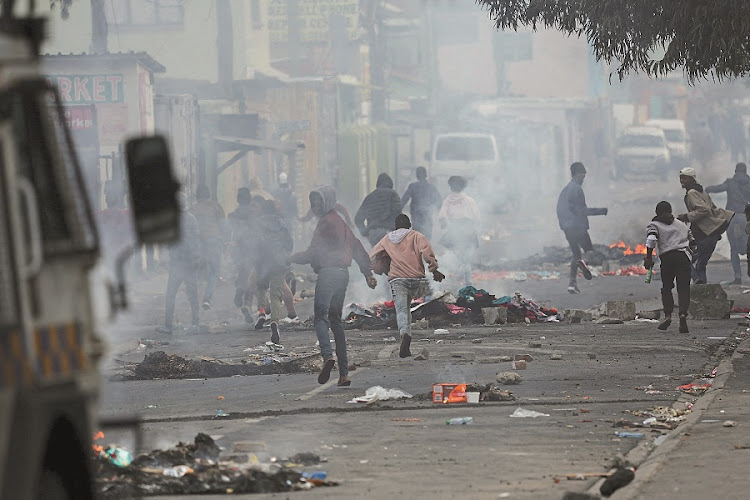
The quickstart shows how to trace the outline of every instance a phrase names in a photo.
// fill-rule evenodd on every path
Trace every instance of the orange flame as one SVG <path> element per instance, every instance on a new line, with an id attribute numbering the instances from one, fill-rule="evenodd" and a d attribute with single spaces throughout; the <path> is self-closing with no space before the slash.
<path id="1" fill-rule="evenodd" d="M 105 438 L 104 437 L 104 435 L 102 431 L 98 431 L 93 437 L 93 438 L 94 441 Z"/>
<path id="2" fill-rule="evenodd" d="M 100 454 L 104 452 L 104 447 L 100 445 L 94 444 L 92 444 L 92 448 L 93 450 L 96 454 Z M 93 441 L 96 441 L 104 438 L 104 435 L 102 431 L 98 431 L 93 437 Z"/>
<path id="3" fill-rule="evenodd" d="M 623 251 L 623 255 L 627 256 L 629 255 L 633 255 L 634 252 L 632 250 L 630 246 L 626 246 L 628 247 Z"/>
<path id="4" fill-rule="evenodd" d="M 627 245 L 623 242 L 625 241 L 620 240 L 619 242 L 614 243 L 609 246 L 610 249 L 617 248 L 626 248 Z"/>
<path id="5" fill-rule="evenodd" d="M 647 255 L 647 248 L 646 246 L 642 244 L 638 244 L 636 247 L 635 252 L 637 254 Z"/>

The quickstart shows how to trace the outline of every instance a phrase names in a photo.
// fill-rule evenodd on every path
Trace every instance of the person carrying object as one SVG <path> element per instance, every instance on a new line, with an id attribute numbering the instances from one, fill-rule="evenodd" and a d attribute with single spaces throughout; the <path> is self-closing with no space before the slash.
<path id="1" fill-rule="evenodd" d="M 608 208 L 591 208 L 587 206 L 582 185 L 586 175 L 586 170 L 582 162 L 575 162 L 570 167 L 572 179 L 563 189 L 559 196 L 556 210 L 559 226 L 563 231 L 572 251 L 568 289 L 568 293 L 575 294 L 580 293 L 577 283 L 577 275 L 580 268 L 585 279 L 592 280 L 592 275 L 582 255 L 582 250 L 589 260 L 593 254 L 593 247 L 589 233 L 588 216 L 607 215 Z"/>
<path id="2" fill-rule="evenodd" d="M 401 201 L 399 196 L 393 188 L 393 181 L 387 173 L 381 173 L 378 177 L 376 184 L 376 189 L 366 196 L 355 216 L 354 221 L 361 235 L 367 237 L 372 247 L 389 232 L 395 229 L 394 223 L 396 216 L 401 213 Z"/>
<path id="3" fill-rule="evenodd" d="M 710 197 L 697 181 L 696 171 L 691 166 L 680 170 L 679 182 L 686 192 L 684 199 L 687 212 L 676 217 L 683 222 L 691 224 L 691 231 L 697 243 L 697 247 L 693 254 L 693 262 L 692 279 L 695 284 L 707 284 L 706 266 L 715 249 L 717 243 L 721 238 L 721 234 L 727 230 L 735 212 L 716 207 Z"/>
<path id="4" fill-rule="evenodd" d="M 385 236 L 374 246 L 370 253 L 370 259 L 377 274 L 387 273 L 396 310 L 398 327 L 401 339 L 399 355 L 402 359 L 411 356 L 410 348 L 411 338 L 411 302 L 413 298 L 423 296 L 428 289 L 429 283 L 425 276 L 424 262 L 428 264 L 428 269 L 432 274 L 435 281 L 441 282 L 445 277 L 438 269 L 438 263 L 433 250 L 426 236 L 411 228 L 411 221 L 404 213 L 396 216 L 395 225 L 396 229 Z"/>
<path id="5" fill-rule="evenodd" d="M 651 270 L 654 266 L 653 251 L 657 247 L 661 265 L 662 288 L 661 292 L 662 302 L 665 318 L 663 322 L 658 325 L 658 330 L 666 330 L 671 324 L 674 307 L 674 298 L 672 292 L 676 282 L 678 296 L 679 328 L 679 333 L 689 333 L 687 322 L 688 309 L 690 302 L 690 288 L 692 251 L 695 247 L 695 241 L 691 232 L 687 225 L 673 216 L 671 204 L 666 201 L 660 201 L 656 206 L 656 215 L 647 226 L 647 234 L 646 243 L 647 253 L 644 259 L 644 267 Z"/>
<path id="6" fill-rule="evenodd" d="M 348 269 L 354 258 L 369 287 L 373 289 L 377 286 L 369 256 L 359 240 L 335 210 L 336 202 L 335 189 L 330 186 L 321 186 L 311 192 L 309 198 L 311 209 L 319 219 L 308 248 L 289 257 L 287 263 L 310 264 L 317 275 L 314 300 L 314 325 L 323 361 L 323 367 L 318 377 L 318 382 L 322 384 L 326 383 L 336 362 L 333 356 L 328 332 L 329 328 L 333 332 L 338 363 L 339 377 L 338 386 L 349 386 L 347 349 L 342 317 L 346 292 L 349 281 Z"/>
<path id="7" fill-rule="evenodd" d="M 750 177 L 747 173 L 747 167 L 745 163 L 737 163 L 735 167 L 735 174 L 720 184 L 706 187 L 704 192 L 709 193 L 727 192 L 726 209 L 738 213 L 743 212 L 746 204 L 750 202 Z M 745 221 L 740 217 L 733 217 L 727 230 L 727 234 L 730 245 L 730 259 L 735 279 L 728 284 L 742 284 L 740 256 L 746 254 L 747 238 L 745 231 Z"/>

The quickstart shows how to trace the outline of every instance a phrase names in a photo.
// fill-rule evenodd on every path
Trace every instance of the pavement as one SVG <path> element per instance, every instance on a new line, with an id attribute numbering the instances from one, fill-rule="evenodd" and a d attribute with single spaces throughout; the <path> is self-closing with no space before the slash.
<path id="1" fill-rule="evenodd" d="M 561 498 L 566 491 L 597 491 L 598 481 L 555 480 L 565 474 L 607 472 L 615 459 L 623 456 L 638 466 L 635 480 L 611 498 L 744 498 L 748 479 L 735 471 L 747 450 L 734 448 L 750 444 L 742 433 L 749 423 L 746 347 L 741 319 L 690 322 L 691 334 L 680 335 L 676 328 L 660 333 L 651 322 L 616 325 L 518 324 L 499 327 L 448 327 L 449 335 L 435 336 L 431 329 L 414 331 L 413 353 L 423 346 L 430 352 L 428 361 L 400 360 L 393 330 L 347 331 L 349 352 L 358 369 L 350 373 L 353 383 L 350 388 L 316 384 L 316 372 L 208 379 L 117 381 L 123 362 L 139 362 L 145 354 L 136 350 L 137 339 L 147 337 L 169 343 L 164 350 L 185 356 L 210 358 L 225 362 L 242 362 L 266 341 L 267 331 L 255 332 L 236 311 L 219 305 L 231 302 L 231 285 L 220 285 L 215 308 L 203 316 L 211 334 L 160 336 L 152 330 L 159 322 L 163 302 L 160 278 L 135 284 L 132 310 L 118 319 L 110 341 L 112 357 L 106 365 L 101 404 L 102 416 L 140 415 L 146 450 L 171 447 L 179 441 L 191 441 L 197 432 L 207 432 L 228 450 L 237 442 L 251 440 L 262 444 L 255 456 L 262 462 L 310 450 L 328 460 L 308 470 L 325 470 L 340 486 L 280 494 L 236 495 L 243 498 L 429 498 Z M 645 285 L 642 277 L 598 277 L 582 286 L 582 295 L 568 295 L 563 282 L 500 282 L 480 284 L 497 295 L 515 290 L 557 308 L 588 307 L 611 298 L 635 300 L 642 310 L 657 308 L 659 283 Z M 500 356 L 529 352 L 534 359 L 523 372 L 521 385 L 510 386 L 518 401 L 438 406 L 424 399 L 433 382 L 493 382 L 497 373 L 511 368 Z M 638 420 L 627 412 L 672 405 L 684 408 L 686 403 L 695 404 L 687 420 L 655 445 L 662 432 L 645 429 L 643 440 L 616 437 L 615 419 Z M 364 405 L 346 402 L 375 385 L 400 389 L 419 397 Z M 313 331 L 281 331 L 286 351 L 315 354 Z M 717 367 L 712 389 L 699 398 L 680 393 L 675 388 L 711 373 Z M 749 307 L 750 299 L 738 285 L 726 288 L 735 305 Z M 728 279 L 728 262 L 711 263 L 708 275 L 714 280 Z M 509 418 L 517 407 L 545 413 L 549 417 Z M 125 432 L 107 431 L 107 439 L 131 447 L 132 440 Z M 473 416 L 472 426 L 445 426 L 447 418 Z M 310 298 L 297 304 L 303 318 L 311 312 Z M 735 420 L 737 427 L 723 427 L 724 420 Z M 177 315 L 188 317 L 181 302 Z M 550 360 L 551 353 L 562 354 L 562 360 Z M 220 408 L 230 416 L 214 418 Z M 531 342 L 542 342 L 542 348 L 529 348 Z"/>

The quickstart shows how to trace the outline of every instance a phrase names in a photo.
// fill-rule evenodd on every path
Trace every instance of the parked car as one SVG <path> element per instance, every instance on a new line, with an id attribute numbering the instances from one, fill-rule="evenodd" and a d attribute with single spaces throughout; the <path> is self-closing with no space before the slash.
<path id="1" fill-rule="evenodd" d="M 671 164 L 671 158 L 665 134 L 662 128 L 639 126 L 627 128 L 617 141 L 616 150 L 614 177 L 618 178 L 628 174 L 655 175 L 664 179 L 668 177 Z"/>
<path id="2" fill-rule="evenodd" d="M 688 165 L 689 151 L 689 138 L 684 121 L 677 119 L 654 119 L 646 122 L 646 126 L 661 128 L 664 132 L 670 154 L 672 165 L 681 168 Z"/>

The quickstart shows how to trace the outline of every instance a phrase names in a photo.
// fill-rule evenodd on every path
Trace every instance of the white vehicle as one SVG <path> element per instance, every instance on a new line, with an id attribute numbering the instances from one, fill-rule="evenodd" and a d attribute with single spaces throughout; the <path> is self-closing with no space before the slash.
<path id="1" fill-rule="evenodd" d="M 0 31 L 0 214 L 0 498 L 18 500 L 91 500 L 93 495 L 90 460 L 100 376 L 98 369 L 104 342 L 94 318 L 94 292 L 89 275 L 99 256 L 99 236 L 57 92 L 39 72 L 37 53 L 43 26 L 39 19 L 18 19 L 4 11 Z M 177 186 L 170 174 L 167 144 L 161 137 L 129 140 L 127 150 L 131 202 L 138 242 L 173 242 L 178 233 Z M 110 290 L 113 309 L 125 307 L 123 281 Z"/>
<path id="2" fill-rule="evenodd" d="M 451 176 L 460 175 L 470 179 L 477 175 L 483 174 L 496 175 L 499 167 L 499 155 L 495 138 L 492 134 L 472 133 L 446 133 L 437 135 L 434 141 L 431 155 L 430 176 L 437 178 L 446 179 Z"/>
<path id="3" fill-rule="evenodd" d="M 684 120 L 674 119 L 653 119 L 646 122 L 645 126 L 653 127 L 657 127 L 663 130 L 667 141 L 667 145 L 670 152 L 671 161 L 673 165 L 680 167 L 686 166 L 688 161 L 689 153 L 689 140 Z"/>
<path id="4" fill-rule="evenodd" d="M 655 175 L 665 179 L 669 174 L 669 167 L 671 163 L 671 157 L 664 131 L 657 127 L 638 127 L 628 127 L 617 140 L 614 177 L 618 178 L 628 174 L 645 175 L 650 176 Z"/>

